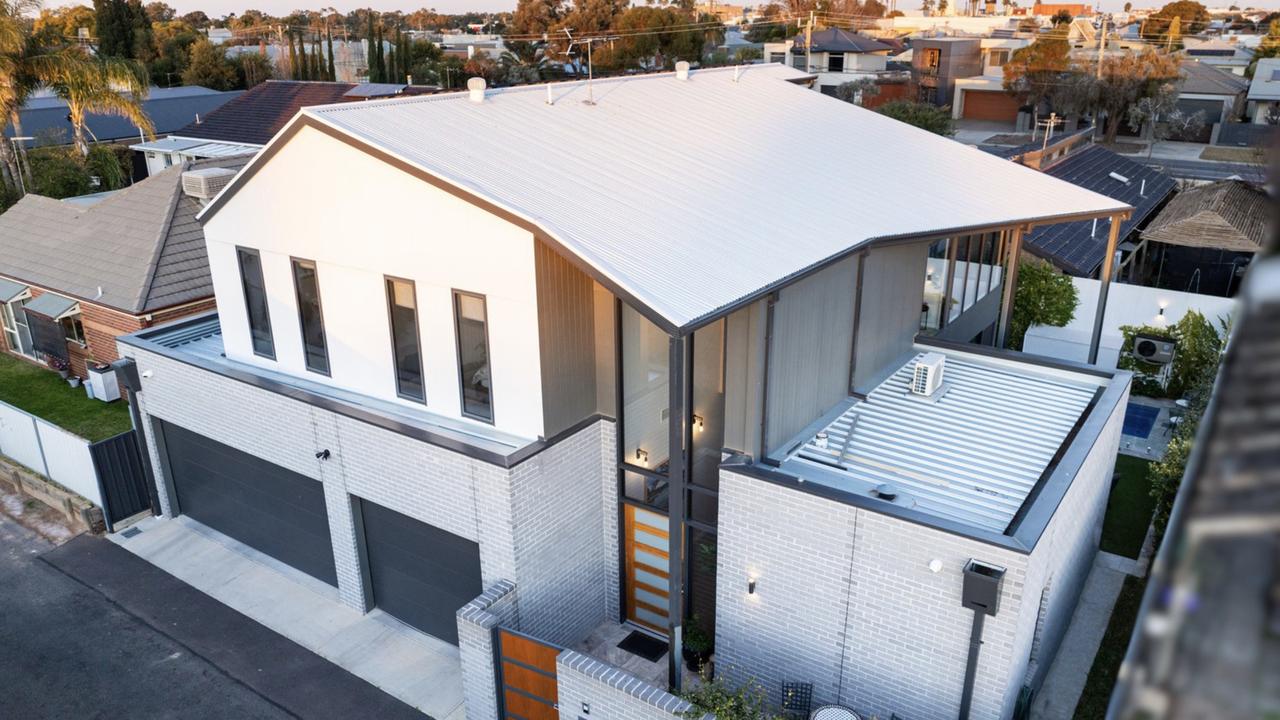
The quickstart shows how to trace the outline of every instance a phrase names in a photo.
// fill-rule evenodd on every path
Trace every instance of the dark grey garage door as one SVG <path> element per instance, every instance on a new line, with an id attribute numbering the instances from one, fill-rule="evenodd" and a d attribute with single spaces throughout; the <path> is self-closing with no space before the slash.
<path id="1" fill-rule="evenodd" d="M 457 644 L 456 611 L 482 591 L 479 546 L 473 542 L 368 501 L 360 501 L 374 604 L 403 621 L 433 636 Z"/>
<path id="2" fill-rule="evenodd" d="M 250 455 L 173 424 L 156 420 L 162 436 L 180 512 L 289 565 L 332 585 L 337 583 L 322 483 Z"/>

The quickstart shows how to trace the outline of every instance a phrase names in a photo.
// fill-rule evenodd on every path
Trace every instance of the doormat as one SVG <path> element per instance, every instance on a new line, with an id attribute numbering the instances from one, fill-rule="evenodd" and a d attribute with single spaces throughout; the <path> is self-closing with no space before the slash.
<path id="1" fill-rule="evenodd" d="M 668 645 L 666 641 L 654 638 L 638 631 L 633 631 L 617 645 L 618 648 L 643 658 L 651 662 L 655 662 L 662 658 L 668 651 Z"/>

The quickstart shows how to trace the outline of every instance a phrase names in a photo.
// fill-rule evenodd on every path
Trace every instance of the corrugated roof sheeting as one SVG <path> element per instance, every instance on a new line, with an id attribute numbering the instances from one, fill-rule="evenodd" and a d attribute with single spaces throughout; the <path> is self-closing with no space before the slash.
<path id="1" fill-rule="evenodd" d="M 168 134 L 204 115 L 210 114 L 244 92 L 240 91 L 217 92 L 199 88 L 205 92 L 186 94 L 153 96 L 144 102 L 144 109 L 154 125 L 157 134 Z M 72 129 L 67 117 L 66 103 L 56 99 L 43 99 L 38 106 L 22 110 L 20 114 L 23 135 L 35 137 L 37 143 L 53 138 L 65 144 L 72 142 Z M 128 120 L 118 116 L 89 113 L 85 124 L 96 140 L 140 139 L 140 131 Z M 5 136 L 14 136 L 14 128 L 10 124 L 5 130 Z"/>
<path id="2" fill-rule="evenodd" d="M 944 394 L 937 400 L 912 395 L 909 389 L 915 358 L 824 429 L 828 445 L 824 448 L 812 437 L 783 463 L 783 467 L 813 481 L 865 495 L 884 482 L 892 486 L 916 505 L 914 509 L 975 527 L 1003 533 L 1091 401 L 1097 387 L 1020 370 L 988 365 L 947 355 Z M 829 462 L 844 468 L 827 472 Z"/>
<path id="3" fill-rule="evenodd" d="M 483 103 L 472 102 L 462 93 L 311 108 L 304 113 L 527 220 L 673 326 L 682 327 L 872 239 L 914 235 L 1073 214 L 1121 212 L 1126 205 L 892 119 L 787 82 L 804 74 L 777 64 L 695 71 L 687 82 L 666 74 L 595 81 L 595 105 L 585 105 L 586 86 L 579 82 L 550 85 L 551 105 L 544 85 L 490 91 Z M 917 168 L 909 194 L 889 180 L 897 168 Z M 973 192 L 973 182 L 980 177 L 984 192 Z M 691 131 L 706 124 L 713 132 Z"/>
<path id="4" fill-rule="evenodd" d="M 1176 188 L 1176 181 L 1153 167 L 1133 161 L 1098 145 L 1090 145 L 1067 156 L 1057 163 L 1044 170 L 1045 174 L 1084 189 L 1105 195 L 1134 208 L 1130 217 L 1122 223 L 1119 236 L 1122 240 L 1148 217 Z M 1106 220 L 1098 220 L 1095 230 L 1093 221 L 1088 220 L 1037 227 L 1025 239 L 1027 249 L 1073 275 L 1089 278 L 1098 270 L 1106 253 L 1109 225 Z M 1127 179 L 1127 184 L 1110 176 L 1114 172 Z"/>

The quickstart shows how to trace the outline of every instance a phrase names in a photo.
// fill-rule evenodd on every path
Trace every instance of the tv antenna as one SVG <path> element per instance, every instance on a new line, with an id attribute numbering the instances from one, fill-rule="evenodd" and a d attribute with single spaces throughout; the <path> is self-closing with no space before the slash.
<path id="1" fill-rule="evenodd" d="M 592 83 L 593 79 L 593 46 L 598 43 L 605 42 L 612 42 L 620 38 L 616 36 L 594 36 L 574 39 L 569 28 L 562 29 L 570 41 L 564 55 L 572 57 L 575 45 L 585 45 L 587 49 L 588 59 L 587 99 L 583 101 L 584 105 L 595 106 Z"/>

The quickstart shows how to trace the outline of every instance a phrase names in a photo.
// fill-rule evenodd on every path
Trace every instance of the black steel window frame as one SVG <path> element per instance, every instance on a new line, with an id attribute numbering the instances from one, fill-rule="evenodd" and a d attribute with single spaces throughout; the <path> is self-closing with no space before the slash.
<path id="1" fill-rule="evenodd" d="M 422 351 L 419 306 L 415 281 L 405 278 L 385 275 L 383 279 L 387 303 L 387 313 L 389 336 L 391 345 L 396 393 L 399 398 L 426 404 L 425 367 Z M 409 285 L 413 298 L 413 328 L 418 361 L 420 396 L 401 391 L 401 377 L 396 338 L 396 326 L 394 318 L 394 300 L 393 283 L 404 283 Z"/>
<path id="2" fill-rule="evenodd" d="M 457 356 L 460 410 L 461 414 L 465 417 L 492 425 L 495 424 L 496 413 L 494 404 L 492 359 L 489 338 L 489 325 L 487 309 L 487 297 L 482 294 L 456 289 L 452 289 L 452 300 L 454 315 L 455 344 Z M 484 316 L 483 320 L 484 332 L 485 362 L 489 372 L 489 417 L 470 412 L 466 409 L 465 382 L 463 374 L 463 355 L 461 335 L 461 300 L 463 296 L 479 299 L 483 306 Z"/>
<path id="3" fill-rule="evenodd" d="M 261 253 L 256 249 L 236 246 L 237 265 L 240 276 L 250 334 L 251 346 L 255 355 L 269 359 L 276 360 L 273 330 L 271 321 L 269 303 L 267 296 L 265 284 L 265 276 Z M 255 332 L 255 323 L 249 284 L 245 272 L 244 262 L 246 257 L 254 257 L 257 262 L 257 281 L 262 293 L 262 303 L 263 313 L 266 324 L 265 329 L 258 328 L 257 332 L 265 332 L 265 340 L 269 349 L 265 350 L 259 350 L 259 344 Z"/>
<path id="4" fill-rule="evenodd" d="M 319 280 L 318 267 L 315 261 L 291 256 L 291 270 L 293 278 L 304 364 L 307 370 L 326 376 L 331 376 L 331 366 L 327 343 L 327 332 L 325 328 L 323 306 Z M 308 341 L 306 331 L 306 317 L 299 279 L 298 269 L 310 269 L 315 286 L 315 313 L 320 332 L 320 351 L 323 358 L 323 368 L 312 366 L 311 354 L 308 350 Z"/>

